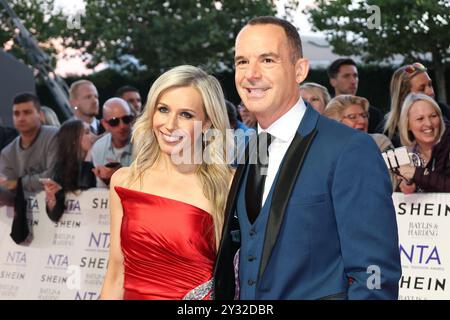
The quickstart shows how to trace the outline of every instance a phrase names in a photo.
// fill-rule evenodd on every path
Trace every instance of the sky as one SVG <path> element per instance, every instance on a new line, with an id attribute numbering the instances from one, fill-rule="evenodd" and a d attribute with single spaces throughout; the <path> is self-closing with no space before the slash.
<path id="1" fill-rule="evenodd" d="M 87 74 L 92 73 L 92 70 L 87 69 L 81 58 L 63 58 L 63 53 L 61 53 L 55 70 L 58 74 L 64 77 L 71 74 Z M 302 36 L 307 35 L 320 35 L 311 31 L 311 27 L 307 20 L 306 16 L 301 12 L 305 7 L 313 5 L 315 1 L 313 0 L 301 0 L 294 19 L 293 24 L 299 29 Z M 63 12 L 69 15 L 84 11 L 84 0 L 55 0 L 55 8 L 63 10 Z M 280 13 L 281 13 L 282 7 L 287 0 L 277 0 L 277 6 Z M 72 55 L 76 55 L 77 51 L 72 49 L 70 49 L 64 53 L 69 53 Z M 106 66 L 102 65 L 96 68 L 96 71 L 100 70 Z M 80 22 L 82 24 L 82 16 Z"/>
<path id="2" fill-rule="evenodd" d="M 308 21 L 306 15 L 301 12 L 301 11 L 307 7 L 313 6 L 315 2 L 315 0 L 301 0 L 294 19 L 293 23 L 300 31 L 301 36 L 306 35 L 316 35 L 318 34 L 311 31 L 311 26 Z M 279 13 L 280 12 L 283 5 L 287 0 L 278 0 L 277 5 Z"/>

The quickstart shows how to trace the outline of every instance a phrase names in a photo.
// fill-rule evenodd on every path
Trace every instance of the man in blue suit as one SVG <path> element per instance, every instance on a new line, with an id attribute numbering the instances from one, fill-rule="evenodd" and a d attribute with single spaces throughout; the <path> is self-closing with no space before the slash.
<path id="1" fill-rule="evenodd" d="M 401 271 L 395 213 L 391 197 L 392 190 L 387 170 L 377 147 L 369 135 L 347 127 L 320 115 L 300 98 L 298 86 L 308 75 L 308 61 L 302 57 L 301 40 L 295 27 L 283 20 L 273 17 L 258 17 L 250 21 L 238 34 L 235 47 L 236 87 L 246 107 L 257 117 L 259 135 L 262 141 L 268 138 L 268 167 L 265 175 L 259 163 L 249 164 L 249 156 L 237 169 L 228 198 L 223 233 L 215 269 L 215 299 L 397 299 Z"/>

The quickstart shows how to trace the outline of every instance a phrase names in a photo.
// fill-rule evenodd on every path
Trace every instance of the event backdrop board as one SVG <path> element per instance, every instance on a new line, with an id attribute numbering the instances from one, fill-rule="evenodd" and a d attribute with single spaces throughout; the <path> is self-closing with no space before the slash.
<path id="1" fill-rule="evenodd" d="M 86 300 L 98 298 L 107 266 L 110 235 L 109 228 L 108 189 L 91 189 L 78 195 L 67 195 L 67 205 L 68 209 L 58 224 L 52 223 L 45 213 L 44 193 L 28 197 L 28 214 L 34 237 L 25 245 L 16 245 L 9 236 L 13 215 L 13 209 L 9 207 L 0 207 L 0 299 L 81 299 Z M 450 299 L 450 194 L 420 194 L 406 195 L 395 193 L 393 198 L 397 214 L 399 233 L 399 248 L 401 255 L 403 273 L 400 283 L 399 299 Z"/>
<path id="2" fill-rule="evenodd" d="M 403 274 L 399 284 L 400 288 L 399 298 L 404 300 L 417 299 L 441 299 L 450 300 L 450 194 L 441 193 L 429 194 L 418 194 L 404 195 L 400 193 L 395 193 L 393 198 L 396 209 L 400 242 L 400 249 Z"/>
<path id="3" fill-rule="evenodd" d="M 108 189 L 91 189 L 78 195 L 67 194 L 67 210 L 57 224 L 52 222 L 46 215 L 44 193 L 28 197 L 28 217 L 33 235 L 26 244 L 20 245 L 15 244 L 9 236 L 13 215 L 12 208 L 1 208 L 0 213 L 0 299 L 58 299 L 71 300 L 75 299 L 90 300 L 98 298 L 107 266 L 109 245 L 109 226 Z"/>

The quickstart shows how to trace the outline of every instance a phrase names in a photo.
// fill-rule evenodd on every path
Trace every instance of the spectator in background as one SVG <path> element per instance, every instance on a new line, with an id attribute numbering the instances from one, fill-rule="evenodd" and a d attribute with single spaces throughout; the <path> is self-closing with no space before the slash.
<path id="1" fill-rule="evenodd" d="M 21 243 L 27 238 L 29 231 L 26 216 L 26 203 L 24 195 L 24 191 L 31 192 L 38 192 L 44 189 L 39 179 L 50 177 L 56 160 L 55 155 L 56 151 L 55 138 L 58 129 L 54 127 L 40 125 L 40 103 L 38 97 L 31 93 L 23 93 L 16 96 L 13 101 L 13 122 L 20 135 L 1 151 L 0 158 L 0 204 L 4 204 L 15 207 L 15 214 L 12 227 L 11 236 L 16 243 Z"/>
<path id="2" fill-rule="evenodd" d="M 90 154 L 87 159 L 92 161 L 94 165 L 94 173 L 97 177 L 97 187 L 107 187 L 112 174 L 118 169 L 123 166 L 129 166 L 131 162 L 132 148 L 130 141 L 132 124 L 134 117 L 131 113 L 131 109 L 126 101 L 120 98 L 110 98 L 103 104 L 103 116 L 102 123 L 108 133 L 95 142 L 93 146 Z"/>
<path id="3" fill-rule="evenodd" d="M 418 62 L 408 65 L 402 66 L 395 71 L 391 79 L 390 87 L 391 101 L 390 111 L 386 116 L 384 121 L 380 125 L 377 131 L 382 132 L 390 138 L 396 148 L 401 145 L 400 137 L 398 131 L 398 125 L 401 112 L 401 108 L 407 95 L 410 93 L 422 93 L 434 99 L 435 95 L 432 85 L 432 81 L 427 72 L 427 68 Z M 439 104 L 443 118 L 450 119 L 450 111 L 447 105 Z"/>
<path id="4" fill-rule="evenodd" d="M 450 122 L 443 119 L 442 113 L 440 108 L 434 99 L 428 95 L 417 93 L 411 93 L 406 97 L 401 110 L 399 121 L 399 132 L 401 143 L 409 149 L 409 152 L 415 153 L 420 158 L 420 166 L 416 167 L 407 165 L 399 168 L 401 181 L 398 188 L 405 194 L 416 192 L 450 192 Z"/>
<path id="5" fill-rule="evenodd" d="M 327 71 L 329 79 L 329 81 L 335 92 L 335 96 L 344 94 L 351 95 L 356 95 L 358 89 L 359 79 L 358 72 L 356 64 L 353 59 L 347 58 L 342 58 L 336 60 L 332 62 Z M 376 128 L 382 120 L 383 116 L 382 112 L 377 108 L 373 106 L 369 106 L 369 110 L 370 118 L 368 132 L 372 133 L 376 132 Z"/>
<path id="6" fill-rule="evenodd" d="M 72 119 L 64 123 L 59 130 L 57 137 L 57 151 L 56 155 L 57 161 L 54 170 L 53 179 L 47 179 L 42 181 L 46 195 L 46 206 L 47 212 L 51 220 L 57 222 L 62 215 L 65 209 L 65 194 L 68 192 L 74 192 L 78 190 L 84 190 L 96 186 L 96 177 L 92 171 L 93 167 L 91 162 L 84 161 L 95 140 L 95 136 L 90 130 L 89 126 L 84 122 L 78 119 Z"/>
<path id="7" fill-rule="evenodd" d="M 300 85 L 300 91 L 301 97 L 313 107 L 317 111 L 321 114 L 323 113 L 327 105 L 331 98 L 327 88 L 319 84 L 311 82 L 307 82 Z"/>
<path id="8" fill-rule="evenodd" d="M 115 96 L 123 99 L 128 102 L 132 110 L 131 110 L 134 115 L 139 115 L 142 111 L 142 100 L 139 92 L 137 88 L 127 85 L 118 89 Z"/>
<path id="9" fill-rule="evenodd" d="M 368 133 L 369 117 L 369 104 L 368 100 L 362 97 L 350 95 L 339 95 L 331 100 L 326 107 L 323 115 L 340 122 L 350 127 Z M 393 147 L 391 142 L 385 135 L 377 133 L 371 134 L 370 135 L 375 141 L 381 152 L 383 152 Z"/>
<path id="10" fill-rule="evenodd" d="M 230 123 L 230 127 L 234 130 L 241 129 L 234 132 L 234 145 L 235 149 L 233 167 L 236 167 L 238 164 L 238 158 L 243 156 L 245 151 L 246 144 L 248 143 L 250 135 L 248 134 L 248 130 L 254 130 L 253 128 L 249 128 L 243 123 L 238 119 L 238 114 L 236 108 L 234 104 L 227 100 L 225 102 L 226 104 L 228 116 Z"/>
<path id="11" fill-rule="evenodd" d="M 241 101 L 239 105 L 238 106 L 238 111 L 243 123 L 249 128 L 256 129 L 257 123 L 256 117 L 248 110 L 242 101 Z"/>
<path id="12" fill-rule="evenodd" d="M 0 125 L 0 151 L 10 143 L 17 137 L 18 133 L 14 128 L 6 127 Z"/>
<path id="13" fill-rule="evenodd" d="M 55 112 L 50 108 L 45 106 L 41 106 L 40 115 L 40 120 L 42 125 L 46 125 L 58 127 L 58 129 L 61 125 L 59 120 Z"/>
<path id="14" fill-rule="evenodd" d="M 99 105 L 98 94 L 97 90 L 95 86 L 91 81 L 85 80 L 79 80 L 71 84 L 69 92 L 70 96 L 70 103 L 74 110 L 74 117 L 79 119 L 85 122 L 90 126 L 90 130 L 95 134 L 98 135 L 102 134 L 105 130 L 102 126 L 100 122 L 96 117 L 99 112 Z"/>
<path id="15" fill-rule="evenodd" d="M 225 102 L 226 104 L 228 117 L 230 122 L 230 127 L 233 129 L 241 129 L 245 131 L 249 128 L 242 122 L 238 119 L 237 109 L 235 105 L 231 102 L 227 100 Z"/>

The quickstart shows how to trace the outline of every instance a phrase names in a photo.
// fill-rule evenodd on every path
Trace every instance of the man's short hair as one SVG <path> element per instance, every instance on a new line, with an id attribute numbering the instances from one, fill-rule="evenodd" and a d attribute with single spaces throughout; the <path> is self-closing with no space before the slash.
<path id="1" fill-rule="evenodd" d="M 284 30 L 288 40 L 288 42 L 291 48 L 292 53 L 291 57 L 294 63 L 299 59 L 303 57 L 302 44 L 300 36 L 296 28 L 292 24 L 285 20 L 276 17 L 270 16 L 259 16 L 261 17 L 256 17 L 250 20 L 246 25 L 262 25 L 271 24 L 279 26 Z"/>
<path id="2" fill-rule="evenodd" d="M 74 99 L 80 86 L 81 86 L 85 84 L 89 84 L 95 86 L 91 81 L 83 79 L 82 79 L 72 83 L 69 90 L 69 95 L 70 99 Z"/>
<path id="3" fill-rule="evenodd" d="M 356 67 L 358 67 L 357 66 L 354 60 L 350 58 L 341 58 L 332 62 L 330 66 L 328 67 L 327 72 L 329 79 L 336 78 L 342 65 L 352 65 Z"/>
<path id="4" fill-rule="evenodd" d="M 134 87 L 129 85 L 124 85 L 126 86 L 123 86 L 118 89 L 117 90 L 115 94 L 116 97 L 122 97 L 123 94 L 127 92 L 136 92 L 140 94 L 140 93 L 138 89 Z"/>
<path id="5" fill-rule="evenodd" d="M 36 111 L 40 111 L 41 107 L 41 104 L 39 99 L 35 94 L 28 92 L 23 92 L 25 93 L 21 93 L 15 96 L 13 100 L 13 105 L 22 103 L 33 102 L 34 107 L 38 110 Z"/>

